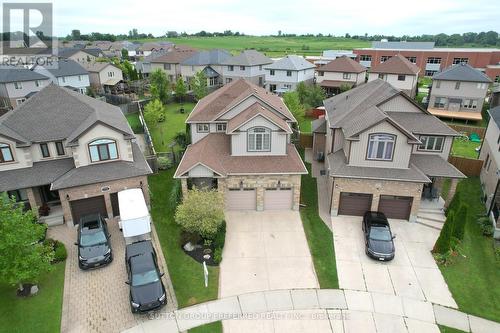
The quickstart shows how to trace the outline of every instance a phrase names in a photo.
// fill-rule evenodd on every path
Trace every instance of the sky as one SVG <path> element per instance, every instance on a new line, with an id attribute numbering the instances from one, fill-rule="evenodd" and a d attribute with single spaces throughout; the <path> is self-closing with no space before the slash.
<path id="1" fill-rule="evenodd" d="M 115 34 L 126 33 L 133 28 L 137 28 L 140 33 L 151 33 L 156 36 L 162 35 L 171 30 L 192 33 L 203 30 L 211 32 L 229 30 L 242 32 L 251 35 L 264 35 L 277 34 L 279 29 L 284 33 L 304 34 L 309 33 L 315 34 L 319 33 L 337 35 L 348 33 L 352 35 L 379 34 L 400 36 L 405 35 L 476 32 L 492 30 L 500 31 L 500 1 L 470 0 L 417 0 L 411 1 L 397 0 L 371 1 L 357 0 L 353 1 L 323 0 L 245 0 L 185 0 L 181 1 L 119 0 L 54 0 L 54 31 L 59 36 L 66 36 L 73 29 L 79 29 L 82 34 L 92 32 L 111 33 Z M 51 2 L 30 0 L 26 2 Z"/>

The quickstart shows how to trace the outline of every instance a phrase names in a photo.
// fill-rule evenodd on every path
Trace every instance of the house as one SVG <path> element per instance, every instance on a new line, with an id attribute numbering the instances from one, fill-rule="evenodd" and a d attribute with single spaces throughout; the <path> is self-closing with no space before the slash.
<path id="1" fill-rule="evenodd" d="M 83 94 L 87 93 L 87 89 L 90 85 L 89 72 L 78 63 L 75 61 L 68 59 L 58 60 L 57 65 L 45 68 L 40 65 L 35 66 L 32 70 L 49 78 L 51 82 L 61 86 L 67 87 L 73 90 L 78 91 Z"/>
<path id="2" fill-rule="evenodd" d="M 326 112 L 323 126 L 319 121 L 315 124 L 314 143 L 322 146 L 313 148 L 315 152 L 322 151 L 325 157 L 325 168 L 327 175 L 328 199 L 331 215 L 363 215 L 366 210 L 383 211 L 387 217 L 415 221 L 422 200 L 437 201 L 445 179 L 452 179 L 448 199 L 452 198 L 456 188 L 457 180 L 466 177 L 447 161 L 454 137 L 460 135 L 444 123 L 420 107 L 406 94 L 391 86 L 388 82 L 379 79 L 359 86 L 324 101 Z"/>
<path id="3" fill-rule="evenodd" d="M 84 48 L 86 49 L 74 48 L 66 48 L 58 50 L 58 57 L 61 59 L 70 59 L 80 63 L 95 62 L 97 58 L 105 56 L 104 53 L 98 49 L 90 49 Z"/>
<path id="4" fill-rule="evenodd" d="M 159 43 L 151 42 L 146 42 L 139 46 L 136 50 L 137 55 L 146 57 L 150 55 L 154 52 L 157 51 L 168 50 L 172 45 L 172 43 L 166 42 Z"/>
<path id="5" fill-rule="evenodd" d="M 500 239 L 500 154 L 500 106 L 498 106 L 489 110 L 490 118 L 483 142 L 481 146 L 479 157 L 480 160 L 484 161 L 480 174 L 480 178 L 484 195 L 487 214 L 494 222 L 495 229 L 494 234 L 495 239 Z"/>
<path id="6" fill-rule="evenodd" d="M 0 109 L 5 111 L 22 104 L 28 98 L 36 92 L 40 91 L 45 86 L 49 83 L 49 79 L 45 76 L 22 67 L 9 66 L 5 65 L 0 67 Z"/>
<path id="7" fill-rule="evenodd" d="M 312 63 L 317 67 L 324 65 L 340 57 L 346 56 L 352 59 L 356 59 L 356 54 L 355 54 L 350 50 L 324 50 L 320 56 L 305 56 L 306 60 Z"/>
<path id="8" fill-rule="evenodd" d="M 33 208 L 40 207 L 40 221 L 50 223 L 77 223 L 82 215 L 92 213 L 100 213 L 105 217 L 119 216 L 119 208 L 117 204 L 117 191 L 129 188 L 142 188 L 145 198 L 149 201 L 147 175 L 152 172 L 134 139 L 134 135 L 124 116 L 118 107 L 54 84 L 49 84 L 20 106 L 0 118 L 0 192 L 5 192 Z"/>
<path id="9" fill-rule="evenodd" d="M 239 78 L 243 78 L 261 87 L 264 86 L 265 80 L 265 72 L 264 67 L 272 63 L 272 60 L 256 50 L 245 50 L 238 55 L 230 57 L 222 63 L 223 67 L 223 75 L 225 84 L 229 83 Z"/>
<path id="10" fill-rule="evenodd" d="M 97 91 L 100 92 L 108 93 L 118 88 L 118 84 L 123 80 L 123 74 L 120 68 L 110 63 L 104 62 L 92 62 L 90 63 L 83 63 L 81 64 L 89 73 L 90 86 Z"/>
<path id="11" fill-rule="evenodd" d="M 222 77 L 222 62 L 232 56 L 227 50 L 214 49 L 209 51 L 202 51 L 195 53 L 190 57 L 181 62 L 180 67 L 181 75 L 188 84 L 197 72 L 203 71 L 207 79 L 207 88 L 216 88 L 223 84 Z"/>
<path id="12" fill-rule="evenodd" d="M 364 83 L 366 78 L 366 71 L 367 69 L 349 57 L 345 56 L 341 56 L 320 67 L 316 70 L 317 74 L 316 79 L 316 83 L 322 87 L 330 97 L 331 95 L 338 94 L 342 91 L 341 87 L 346 87 L 350 88 Z"/>
<path id="13" fill-rule="evenodd" d="M 298 210 L 300 197 L 301 175 L 308 173 L 295 147 L 291 142 L 292 128 L 296 120 L 279 97 L 244 79 L 236 79 L 205 97 L 198 102 L 186 121 L 190 129 L 192 143 L 187 148 L 173 177 L 181 179 L 183 194 L 194 187 L 216 189 L 224 194 L 227 210 Z"/>
<path id="14" fill-rule="evenodd" d="M 155 58 L 151 60 L 151 70 L 154 71 L 159 69 L 165 72 L 170 82 L 173 82 L 177 80 L 177 78 L 181 76 L 181 68 L 180 64 L 185 60 L 193 56 L 197 52 L 190 48 L 186 49 L 174 49 L 161 56 Z"/>
<path id="15" fill-rule="evenodd" d="M 266 89 L 271 92 L 282 93 L 295 90 L 298 83 L 303 82 L 306 84 L 313 84 L 314 78 L 314 70 L 315 66 L 300 56 L 294 55 L 288 55 L 271 64 L 264 66 L 265 72 L 265 81 Z"/>
<path id="16" fill-rule="evenodd" d="M 477 121 L 481 121 L 482 117 L 481 113 L 485 98 L 490 84 L 493 81 L 483 73 L 467 64 L 461 63 L 450 67 L 434 75 L 429 100 L 429 112 L 439 117 Z"/>
<path id="17" fill-rule="evenodd" d="M 166 54 L 168 51 L 164 49 L 161 50 L 157 50 L 159 51 L 153 50 L 148 56 L 144 56 L 141 60 L 135 62 L 135 67 L 139 74 L 140 73 L 141 73 L 143 77 L 148 78 L 152 71 L 151 61 L 156 58 Z"/>

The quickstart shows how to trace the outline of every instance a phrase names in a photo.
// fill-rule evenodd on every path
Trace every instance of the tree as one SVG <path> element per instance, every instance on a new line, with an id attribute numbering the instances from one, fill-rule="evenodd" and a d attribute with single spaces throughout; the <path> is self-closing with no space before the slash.
<path id="1" fill-rule="evenodd" d="M 340 87 L 340 92 L 342 93 L 351 89 L 351 86 L 347 84 L 342 84 Z"/>
<path id="2" fill-rule="evenodd" d="M 171 94 L 171 89 L 170 84 L 166 75 L 165 72 L 160 69 L 158 69 L 152 72 L 150 80 L 151 84 L 151 94 L 154 99 L 159 99 L 162 103 L 166 104 L 170 100 Z"/>
<path id="3" fill-rule="evenodd" d="M 283 96 L 283 100 L 285 104 L 294 116 L 296 118 L 303 117 L 304 115 L 305 110 L 303 106 L 300 102 L 299 96 L 297 92 L 286 92 Z"/>
<path id="4" fill-rule="evenodd" d="M 54 252 L 52 248 L 46 244 L 38 242 L 44 235 L 46 226 L 36 223 L 36 217 L 32 210 L 25 212 L 23 210 L 23 205 L 18 204 L 13 198 L 8 198 L 7 193 L 0 194 L 0 270 L 0 280 L 11 285 L 31 283 L 37 283 L 41 274 L 51 270 L 51 262 L 54 257 Z"/>
<path id="5" fill-rule="evenodd" d="M 451 248 L 451 238 L 453 233 L 454 213 L 453 211 L 450 211 L 447 217 L 439 236 L 436 242 L 432 251 L 434 253 L 440 254 L 444 254 L 448 252 Z"/>
<path id="6" fill-rule="evenodd" d="M 176 82 L 175 89 L 175 93 L 180 102 L 182 102 L 187 93 L 187 88 L 185 83 L 182 77 L 179 77 Z"/>
<path id="7" fill-rule="evenodd" d="M 191 85 L 196 99 L 199 100 L 206 96 L 208 93 L 207 83 L 207 79 L 205 75 L 202 71 L 198 71 L 194 76 Z"/>
<path id="8" fill-rule="evenodd" d="M 309 85 L 311 86 L 306 86 L 306 94 L 303 103 L 305 109 L 308 109 L 312 107 L 316 107 L 322 104 L 323 101 L 326 97 L 325 91 L 319 86 L 315 85 Z"/>
<path id="9" fill-rule="evenodd" d="M 145 106 L 144 111 L 144 116 L 147 123 L 156 126 L 161 122 L 165 120 L 165 116 L 164 107 L 160 100 L 156 99 L 154 99 L 154 100 L 150 102 Z"/>
<path id="10" fill-rule="evenodd" d="M 127 60 L 129 59 L 128 52 L 128 50 L 124 48 L 122 48 L 121 51 L 121 55 L 122 59 Z"/>
<path id="11" fill-rule="evenodd" d="M 464 235 L 465 231 L 465 227 L 467 220 L 467 218 L 468 208 L 466 204 L 461 204 L 456 215 L 455 216 L 453 223 L 454 224 L 453 231 L 453 236 L 460 241 L 463 240 Z"/>
<path id="12" fill-rule="evenodd" d="M 183 149 L 187 149 L 186 148 L 190 142 L 190 138 L 188 134 L 185 132 L 179 132 L 175 134 L 174 139 L 177 144 Z"/>
<path id="13" fill-rule="evenodd" d="M 305 100 L 307 96 L 307 87 L 305 83 L 304 82 L 300 82 L 297 86 L 296 89 L 297 95 L 298 93 L 299 100 L 301 104 L 304 104 Z"/>
<path id="14" fill-rule="evenodd" d="M 202 238 L 213 240 L 217 233 L 217 231 L 223 223 L 224 219 L 224 201 L 222 193 L 221 193 L 216 190 L 200 190 L 195 188 L 189 191 L 187 195 L 183 198 L 183 202 L 178 206 L 175 215 L 175 221 L 181 226 L 184 231 L 199 234 Z"/>

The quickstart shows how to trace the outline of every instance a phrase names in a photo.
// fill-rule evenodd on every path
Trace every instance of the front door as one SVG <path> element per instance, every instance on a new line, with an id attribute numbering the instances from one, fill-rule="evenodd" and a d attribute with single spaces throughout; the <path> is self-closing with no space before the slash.
<path id="1" fill-rule="evenodd" d="M 50 185 L 43 185 L 45 186 L 40 186 L 39 189 L 43 204 L 44 203 L 60 203 L 60 200 L 58 191 L 51 191 L 50 189 Z"/>

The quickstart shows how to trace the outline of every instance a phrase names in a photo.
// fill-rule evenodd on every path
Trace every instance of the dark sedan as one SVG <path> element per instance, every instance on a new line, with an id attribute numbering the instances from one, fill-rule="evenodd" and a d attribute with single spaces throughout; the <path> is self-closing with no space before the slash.
<path id="1" fill-rule="evenodd" d="M 393 259 L 395 255 L 395 249 L 393 240 L 396 236 L 393 236 L 386 216 L 381 212 L 368 211 L 364 214 L 362 226 L 365 238 L 365 252 L 370 257 L 382 261 L 389 261 Z"/>
<path id="2" fill-rule="evenodd" d="M 150 240 L 146 240 L 126 245 L 126 264 L 128 276 L 127 284 L 130 286 L 130 304 L 132 312 L 145 312 L 159 308 L 166 304 L 166 292 L 163 284 L 161 278 L 164 274 L 159 272 L 157 261 L 157 255 Z"/>
<path id="3" fill-rule="evenodd" d="M 111 263 L 113 259 L 110 241 L 110 235 L 105 221 L 100 214 L 91 214 L 81 217 L 78 229 L 78 241 L 74 244 L 78 246 L 78 251 L 79 267 L 82 269 L 96 268 Z"/>

